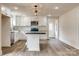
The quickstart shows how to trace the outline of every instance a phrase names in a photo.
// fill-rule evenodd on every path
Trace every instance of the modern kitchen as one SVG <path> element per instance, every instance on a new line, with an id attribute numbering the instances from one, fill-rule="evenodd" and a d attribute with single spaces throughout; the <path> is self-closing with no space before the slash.
<path id="1" fill-rule="evenodd" d="M 3 33 L 2 36 L 3 36 L 2 40 L 3 44 L 2 42 L 2 47 L 11 47 L 17 42 L 20 40 L 26 41 L 26 45 L 28 50 L 26 51 L 41 51 L 41 47 L 40 49 L 41 44 L 47 44 L 49 39 L 51 38 L 55 38 L 55 32 L 54 34 L 55 30 L 55 19 L 57 21 L 58 18 L 56 17 L 54 18 L 49 15 L 50 16 L 39 16 L 39 9 L 38 11 L 39 5 L 38 4 L 34 4 L 33 9 L 34 7 L 34 12 L 33 10 L 34 15 L 29 17 L 30 16 L 27 16 L 12 10 L 6 7 L 2 6 L 1 13 L 3 15 L 8 17 L 10 19 L 7 21 L 4 21 L 8 18 L 3 17 L 6 19 L 1 23 L 6 24 L 4 26 L 0 26 L 5 28 L 2 29 L 6 29 L 1 32 Z M 17 9 L 15 6 L 15 11 Z M 3 4 L 7 6 L 9 5 Z M 5 26 L 7 24 L 6 28 Z M 3 22 L 7 22 L 5 23 Z M 7 32 L 6 30 L 7 28 Z M 51 33 L 52 31 L 52 35 Z M 5 33 L 5 37 L 4 35 Z"/>
<path id="2" fill-rule="evenodd" d="M 26 43 L 27 44 L 27 47 L 29 51 L 40 51 L 40 41 L 44 40 L 43 41 L 45 41 L 48 40 L 48 25 L 47 25 L 47 22 L 45 22 L 46 21 L 46 18 L 45 21 L 42 21 L 43 23 L 45 22 L 45 24 L 40 23 L 40 20 L 43 20 L 43 19 L 39 19 L 39 18 L 33 20 L 30 20 L 30 22 L 28 22 L 29 23 L 29 25 L 28 24 L 26 26 L 15 26 L 15 28 L 17 32 L 19 30 L 19 35 L 22 35 L 22 38 L 18 38 L 18 39 L 26 39 L 27 42 Z M 25 38 L 23 38 L 25 36 Z M 16 34 L 17 35 L 17 33 Z M 37 20 L 38 19 L 38 20 Z M 23 35 L 22 34 L 23 34 Z"/>
<path id="3" fill-rule="evenodd" d="M 71 4 L 69 3 L 65 4 L 59 3 L 52 4 L 54 3 L 45 3 L 47 4 L 41 3 L 28 3 L 30 4 L 25 3 L 21 4 L 21 3 L 16 4 L 18 3 L 11 4 L 7 3 L 0 3 L 1 6 L 0 11 L 0 29 L 1 27 L 0 32 L 0 55 L 5 56 L 12 55 L 10 56 L 14 55 L 18 56 L 16 55 L 31 56 L 29 55 L 33 56 L 37 56 L 44 55 L 44 56 L 49 55 L 49 56 L 54 55 L 58 56 L 61 55 L 77 55 L 79 47 L 78 40 L 79 42 L 78 38 L 79 40 L 78 34 L 79 36 L 78 31 L 78 25 L 79 23 L 78 23 L 79 4 L 73 4 L 75 3 Z M 76 18 L 76 22 L 75 20 Z"/>
<path id="4" fill-rule="evenodd" d="M 25 19 L 25 21 L 26 23 L 24 24 L 24 21 L 23 24 L 21 24 L 22 21 L 20 22 L 19 18 L 17 17 L 17 21 L 16 21 L 17 23 L 16 23 L 16 26 L 14 26 L 14 28 L 15 30 L 13 30 L 18 32 L 15 32 L 15 35 L 14 36 L 15 36 L 15 38 L 17 40 L 19 39 L 20 40 L 21 39 L 21 40 L 23 39 L 26 40 L 27 49 L 28 49 L 28 51 L 40 51 L 40 45 L 42 41 L 43 43 L 47 43 L 49 39 L 49 33 L 51 38 L 52 37 L 52 38 L 55 37 L 55 33 L 53 33 L 51 34 L 49 32 L 50 29 L 49 29 L 49 23 L 48 23 L 48 19 L 47 19 L 48 17 L 38 16 L 38 11 L 37 8 L 39 7 L 36 5 L 34 7 L 35 7 L 35 12 L 36 13 L 34 17 L 28 17 L 28 19 L 27 20 Z M 52 24 L 53 26 L 51 27 L 54 30 L 56 29 L 53 26 L 56 25 L 54 23 Z M 19 38 L 20 36 L 21 38 Z M 29 18 L 31 18 L 29 19 Z M 49 16 L 50 17 L 50 16 Z M 56 18 L 55 19 L 56 19 Z M 29 20 L 29 21 L 28 20 Z M 19 22 L 18 21 L 19 21 Z M 50 22 L 50 21 L 49 21 Z M 55 22 L 55 21 L 54 22 Z"/>

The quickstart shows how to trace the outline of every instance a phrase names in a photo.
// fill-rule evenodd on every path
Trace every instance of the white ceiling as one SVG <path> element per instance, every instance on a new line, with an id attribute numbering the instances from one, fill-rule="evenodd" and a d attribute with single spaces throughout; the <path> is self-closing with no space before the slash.
<path id="1" fill-rule="evenodd" d="M 46 16 L 50 14 L 53 16 L 60 16 L 69 11 L 78 6 L 79 6 L 79 3 L 39 3 L 37 4 L 38 6 L 38 15 L 41 16 Z M 12 9 L 10 10 L 14 10 L 15 5 L 16 6 L 20 9 L 17 10 L 15 10 L 23 13 L 29 16 L 33 16 L 34 14 L 34 12 L 35 8 L 34 10 L 34 5 L 37 5 L 33 3 L 2 3 L 4 4 L 1 3 L 0 5 L 6 6 L 7 7 Z M 57 6 L 60 8 L 57 10 L 55 10 L 54 7 Z"/>

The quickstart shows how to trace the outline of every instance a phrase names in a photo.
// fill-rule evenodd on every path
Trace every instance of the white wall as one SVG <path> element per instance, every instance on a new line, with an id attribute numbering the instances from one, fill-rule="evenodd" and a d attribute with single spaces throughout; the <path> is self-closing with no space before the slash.
<path id="1" fill-rule="evenodd" d="M 59 40 L 63 41 L 63 42 L 72 46 L 78 49 L 79 49 L 79 7 L 76 7 L 76 8 L 70 11 L 59 17 Z"/>
<path id="2" fill-rule="evenodd" d="M 9 32 L 11 31 L 10 24 L 10 18 L 8 16 L 2 15 L 1 21 L 2 23 L 2 28 L 1 26 L 2 30 L 1 33 L 2 31 L 2 37 L 1 41 L 2 43 L 2 47 L 6 47 L 10 46 L 11 43 L 10 36 L 11 33 Z"/>
<path id="3" fill-rule="evenodd" d="M 1 45 L 1 13 L 0 16 L 0 56 L 2 54 Z"/>

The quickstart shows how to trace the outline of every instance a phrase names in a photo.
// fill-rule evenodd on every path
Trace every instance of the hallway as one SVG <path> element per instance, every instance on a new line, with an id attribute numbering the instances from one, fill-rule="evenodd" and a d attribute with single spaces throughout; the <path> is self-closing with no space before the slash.
<path id="1" fill-rule="evenodd" d="M 58 40 L 52 39 L 51 38 L 48 42 L 48 43 L 43 44 L 45 43 L 39 45 L 41 45 L 41 51 L 40 52 L 36 52 L 32 51 L 34 52 L 30 51 L 27 51 L 26 44 L 25 46 L 26 41 L 19 41 L 14 45 L 10 48 L 2 48 L 3 52 L 3 56 L 78 56 L 79 54 L 79 50 L 76 49 L 66 44 L 65 44 Z"/>

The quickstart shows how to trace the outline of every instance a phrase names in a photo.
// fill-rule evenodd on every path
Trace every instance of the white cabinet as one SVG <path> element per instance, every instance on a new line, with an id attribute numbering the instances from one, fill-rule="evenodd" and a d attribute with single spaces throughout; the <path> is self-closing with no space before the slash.
<path id="1" fill-rule="evenodd" d="M 37 17 L 30 17 L 20 16 L 16 16 L 16 25 L 19 26 L 31 26 L 31 21 L 38 21 L 38 25 L 41 26 L 47 26 L 47 21 L 46 17 L 41 17 L 35 18 Z"/>
<path id="2" fill-rule="evenodd" d="M 45 18 L 39 18 L 39 26 L 47 26 L 47 19 Z"/>
<path id="3" fill-rule="evenodd" d="M 40 37 L 41 40 L 47 40 L 47 34 L 41 34 Z"/>
<path id="4" fill-rule="evenodd" d="M 30 19 L 28 17 L 20 16 L 16 16 L 16 26 L 30 26 Z"/>
<path id="5" fill-rule="evenodd" d="M 27 36 L 25 34 L 21 32 L 15 31 L 14 34 L 14 40 L 15 42 L 19 40 L 26 40 L 27 38 Z"/>

